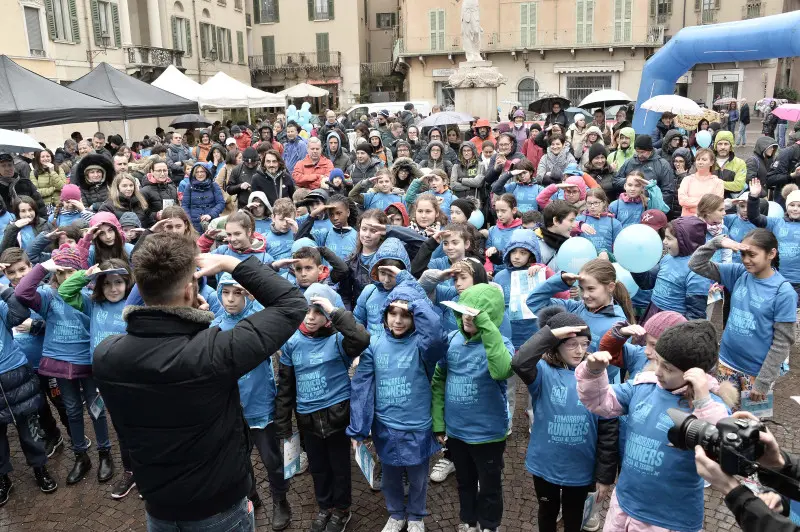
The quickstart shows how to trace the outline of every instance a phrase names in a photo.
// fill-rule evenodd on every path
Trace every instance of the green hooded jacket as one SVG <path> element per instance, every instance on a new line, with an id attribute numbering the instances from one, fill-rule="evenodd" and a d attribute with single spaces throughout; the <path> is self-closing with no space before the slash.
<path id="1" fill-rule="evenodd" d="M 635 155 L 634 143 L 636 134 L 634 129 L 630 127 L 626 127 L 619 130 L 619 136 L 624 136 L 630 139 L 630 146 L 625 150 L 618 148 L 608 156 L 608 163 L 613 165 L 616 170 L 619 170 L 626 161 Z"/>

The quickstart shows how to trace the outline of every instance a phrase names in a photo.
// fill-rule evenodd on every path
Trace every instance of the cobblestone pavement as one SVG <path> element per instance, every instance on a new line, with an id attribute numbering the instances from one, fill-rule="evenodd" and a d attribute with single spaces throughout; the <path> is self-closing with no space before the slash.
<path id="1" fill-rule="evenodd" d="M 44 495 L 36 488 L 32 474 L 26 465 L 16 436 L 12 428 L 9 432 L 14 470 L 11 475 L 15 485 L 9 504 L 0 509 L 0 532 L 40 531 L 57 530 L 61 532 L 144 531 L 144 504 L 134 492 L 121 502 L 110 498 L 111 483 L 100 486 L 96 479 L 97 452 L 90 451 L 94 467 L 88 478 L 75 486 L 65 486 L 64 481 L 73 460 L 68 449 L 56 455 L 49 465 L 51 472 L 59 481 L 60 487 L 54 494 Z M 521 395 L 518 400 L 514 431 L 508 440 L 504 485 L 505 507 L 502 532 L 536 531 L 537 504 L 530 475 L 525 471 L 524 460 L 528 439 L 521 407 L 523 400 Z M 776 387 L 775 408 L 779 425 L 769 424 L 783 448 L 790 452 L 800 452 L 800 441 L 794 435 L 800 428 L 800 406 L 790 399 L 790 395 L 800 395 L 800 377 L 796 373 L 785 376 Z M 358 532 L 380 532 L 388 516 L 381 494 L 370 490 L 358 468 L 353 462 L 353 518 L 347 530 Z M 443 484 L 431 484 L 428 494 L 428 509 L 431 515 L 425 520 L 427 530 L 454 532 L 458 523 L 458 503 L 455 479 L 452 475 Z M 310 474 L 306 473 L 292 480 L 289 498 L 293 511 L 293 520 L 289 532 L 307 531 L 316 513 Z M 712 532 L 720 532 L 739 529 L 718 493 L 709 488 L 706 492 L 706 509 L 705 530 Z M 257 511 L 257 530 L 270 531 L 271 502 L 265 472 L 259 458 L 254 453 L 253 458 L 264 506 Z M 800 357 L 796 351 L 792 358 L 792 366 L 800 369 Z M 118 475 L 121 462 L 117 453 L 115 457 Z M 90 437 L 94 438 L 87 417 L 86 426 Z"/>

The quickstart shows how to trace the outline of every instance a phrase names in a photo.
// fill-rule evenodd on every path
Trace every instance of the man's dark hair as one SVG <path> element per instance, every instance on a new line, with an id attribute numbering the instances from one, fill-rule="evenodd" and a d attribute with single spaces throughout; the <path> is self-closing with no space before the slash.
<path id="1" fill-rule="evenodd" d="M 411 103 L 409 102 L 404 105 L 404 110 L 409 110 L 409 111 L 414 109 L 414 105 Z"/>
<path id="2" fill-rule="evenodd" d="M 0 262 L 5 264 L 12 265 L 19 262 L 25 262 L 27 265 L 31 265 L 30 259 L 25 251 L 20 248 L 16 247 L 12 247 L 3 251 L 0 255 Z"/>
<path id="3" fill-rule="evenodd" d="M 159 155 L 164 154 L 167 152 L 167 148 L 163 144 L 159 144 L 159 145 L 154 146 L 151 151 L 151 155 Z"/>
<path id="4" fill-rule="evenodd" d="M 82 228 L 86 226 L 86 223 L 82 221 L 75 221 L 68 225 L 64 226 L 59 226 L 56 231 L 64 232 L 66 237 L 76 242 L 76 243 L 80 241 L 83 236 Z M 55 247 L 58 248 L 57 244 Z"/>
<path id="5" fill-rule="evenodd" d="M 180 292 L 195 272 L 195 261 L 198 251 L 195 242 L 183 236 L 170 233 L 160 233 L 151 235 L 141 244 L 137 248 L 132 260 L 135 279 L 142 297 L 148 306 L 169 304 L 176 300 Z"/>
<path id="6" fill-rule="evenodd" d="M 534 210 L 530 210 L 523 213 L 521 217 L 523 224 L 533 223 L 538 224 L 543 224 L 543 216 L 541 212 Z"/>
<path id="7" fill-rule="evenodd" d="M 104 133 L 98 131 L 92 136 L 100 140 L 105 140 L 106 137 L 105 137 Z"/>
<path id="8" fill-rule="evenodd" d="M 288 121 L 284 129 L 288 129 L 290 127 L 294 127 L 298 132 L 301 131 L 301 128 L 296 121 L 292 120 L 291 120 L 289 121 Z"/>
<path id="9" fill-rule="evenodd" d="M 317 266 L 322 265 L 322 260 L 321 256 L 319 252 L 316 248 L 308 247 L 303 247 L 294 252 L 292 256 L 293 259 L 312 259 Z"/>
<path id="10" fill-rule="evenodd" d="M 544 222 L 546 228 L 552 227 L 555 223 L 555 220 L 562 221 L 571 213 L 578 214 L 578 209 L 573 205 L 564 200 L 555 200 L 546 206 L 542 213 Z"/>

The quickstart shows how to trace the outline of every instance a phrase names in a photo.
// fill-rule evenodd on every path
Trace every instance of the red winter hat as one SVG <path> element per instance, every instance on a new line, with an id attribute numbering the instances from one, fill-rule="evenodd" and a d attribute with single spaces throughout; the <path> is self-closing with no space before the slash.
<path id="1" fill-rule="evenodd" d="M 657 313 L 650 317 L 644 325 L 644 327 L 647 333 L 657 339 L 668 329 L 688 321 L 683 315 L 673 311 L 663 311 Z"/>
<path id="2" fill-rule="evenodd" d="M 80 189 L 77 185 L 73 184 L 66 184 L 62 189 L 60 196 L 60 201 L 65 201 L 74 200 L 81 201 L 81 193 Z"/>
<path id="3" fill-rule="evenodd" d="M 88 266 L 87 258 L 80 249 L 76 246 L 64 243 L 58 249 L 53 251 L 51 257 L 57 266 L 72 268 L 78 270 L 85 270 Z"/>

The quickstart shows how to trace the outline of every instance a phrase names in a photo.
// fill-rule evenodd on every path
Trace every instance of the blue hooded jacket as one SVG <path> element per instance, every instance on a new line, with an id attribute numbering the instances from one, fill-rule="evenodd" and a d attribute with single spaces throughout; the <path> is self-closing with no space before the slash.
<path id="1" fill-rule="evenodd" d="M 405 266 L 405 270 L 410 270 L 410 259 L 402 242 L 396 238 L 387 238 L 376 252 L 372 262 L 370 273 L 373 283 L 365 288 L 359 296 L 353 313 L 357 321 L 366 327 L 371 336 L 378 336 L 384 332 L 383 314 L 385 309 L 384 304 L 389 293 L 378 280 L 378 271 L 377 267 L 382 260 L 392 259 L 401 261 Z"/>
<path id="2" fill-rule="evenodd" d="M 207 163 L 203 163 L 197 162 L 192 168 L 190 175 L 190 185 L 186 190 L 181 201 L 181 206 L 188 215 L 194 227 L 198 232 L 203 233 L 204 231 L 200 221 L 200 216 L 208 214 L 212 219 L 219 216 L 225 208 L 225 199 L 219 186 L 215 183 L 211 174 Z M 194 177 L 197 166 L 202 166 L 210 175 L 203 181 L 197 181 Z"/>
<path id="3" fill-rule="evenodd" d="M 439 319 L 423 290 L 408 271 L 402 271 L 397 278 L 399 283 L 386 297 L 381 308 L 381 323 L 390 304 L 399 300 L 406 301 L 413 316 L 414 329 L 398 339 L 384 326 L 379 335 L 373 335 L 368 349 L 362 354 L 359 365 L 351 382 L 351 421 L 346 434 L 361 441 L 371 433 L 381 462 L 395 466 L 411 466 L 426 462 L 439 448 L 432 431 L 431 403 L 432 399 L 430 382 L 437 362 L 445 354 L 447 345 L 440 330 Z"/>
<path id="4" fill-rule="evenodd" d="M 500 285 L 503 291 L 506 310 L 508 312 L 510 299 L 511 283 L 511 271 L 527 270 L 530 264 L 542 264 L 542 258 L 538 239 L 533 231 L 528 229 L 518 229 L 513 231 L 506 247 L 503 258 L 503 262 L 506 268 L 498 272 L 493 281 Z M 511 339 L 515 349 L 519 349 L 524 342 L 539 330 L 538 319 L 521 319 L 511 320 Z M 528 265 L 518 268 L 512 266 L 510 261 L 511 253 L 515 248 L 521 248 L 530 252 L 533 258 L 532 262 Z"/>
<path id="5" fill-rule="evenodd" d="M 238 379 L 240 400 L 244 411 L 245 418 L 250 428 L 263 428 L 270 424 L 273 420 L 275 409 L 276 386 L 270 357 L 255 368 Z M 238 322 L 263 309 L 259 303 L 250 298 L 246 298 L 245 306 L 241 312 L 235 315 L 229 314 L 222 305 L 210 327 L 218 326 L 223 332 L 232 329 Z M 222 302 L 222 292 L 224 287 L 238 284 L 229 273 L 224 273 L 221 277 L 217 289 L 217 296 Z"/>

